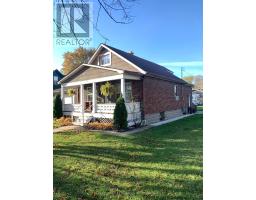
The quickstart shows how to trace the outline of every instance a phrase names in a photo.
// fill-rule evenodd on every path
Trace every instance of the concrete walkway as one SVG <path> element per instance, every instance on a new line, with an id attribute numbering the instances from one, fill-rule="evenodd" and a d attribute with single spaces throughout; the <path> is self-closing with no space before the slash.
<path id="1" fill-rule="evenodd" d="M 182 119 L 193 115 L 195 114 L 186 114 L 188 115 L 184 115 L 170 119 L 166 120 L 151 124 L 151 126 L 156 127 L 154 126 L 159 126 L 165 124 L 175 121 L 180 120 L 178 119 Z"/>
<path id="2" fill-rule="evenodd" d="M 69 126 L 65 126 L 53 129 L 53 133 L 56 133 L 70 131 L 82 131 L 83 129 L 83 127 L 76 125 L 73 125 Z"/>
<path id="3" fill-rule="evenodd" d="M 181 119 L 195 115 L 196 114 L 186 114 L 188 115 L 184 115 L 177 117 L 167 120 L 155 123 L 142 127 L 128 131 L 123 132 L 111 131 L 104 131 L 103 134 L 115 135 L 120 136 L 125 136 L 133 134 L 137 134 L 148 129 L 150 129 L 150 128 L 159 126 L 165 124 Z"/>

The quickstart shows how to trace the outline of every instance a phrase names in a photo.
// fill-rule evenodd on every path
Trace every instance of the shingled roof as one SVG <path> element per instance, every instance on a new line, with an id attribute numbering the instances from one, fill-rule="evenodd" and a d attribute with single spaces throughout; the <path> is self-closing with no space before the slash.
<path id="1" fill-rule="evenodd" d="M 105 44 L 103 45 L 107 47 L 129 61 L 143 70 L 149 75 L 161 78 L 163 78 L 174 82 L 186 84 L 188 83 L 183 80 L 174 75 L 171 71 L 163 66 L 139 57 L 134 55 L 135 54 L 128 53 L 119 49 L 112 47 L 108 45 Z"/>

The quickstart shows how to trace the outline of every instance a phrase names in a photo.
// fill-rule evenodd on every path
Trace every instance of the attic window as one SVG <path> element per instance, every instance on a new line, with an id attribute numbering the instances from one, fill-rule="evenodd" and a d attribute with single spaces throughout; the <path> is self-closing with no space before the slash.
<path id="1" fill-rule="evenodd" d="M 108 52 L 99 56 L 99 65 L 104 66 L 110 65 L 111 63 L 111 57 L 109 56 L 111 56 L 110 52 Z"/>

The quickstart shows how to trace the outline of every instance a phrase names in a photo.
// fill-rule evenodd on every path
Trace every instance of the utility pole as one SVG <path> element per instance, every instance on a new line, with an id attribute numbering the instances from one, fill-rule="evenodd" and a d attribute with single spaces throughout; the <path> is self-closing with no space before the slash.
<path id="1" fill-rule="evenodd" d="M 181 67 L 181 78 L 183 78 L 184 67 Z"/>

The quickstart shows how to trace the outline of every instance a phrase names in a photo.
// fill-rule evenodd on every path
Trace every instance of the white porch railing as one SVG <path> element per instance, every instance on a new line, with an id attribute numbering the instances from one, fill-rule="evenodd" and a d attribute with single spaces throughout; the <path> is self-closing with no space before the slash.
<path id="1" fill-rule="evenodd" d="M 99 113 L 110 113 L 110 114 L 114 113 L 115 105 L 116 104 L 111 103 L 109 104 L 97 104 L 97 107 L 96 112 Z M 130 114 L 140 112 L 140 102 L 135 102 L 131 103 L 126 103 L 127 112 Z M 82 112 L 82 105 L 80 104 L 64 104 L 64 108 L 63 109 L 64 111 L 73 112 Z"/>
<path id="2" fill-rule="evenodd" d="M 96 112 L 99 113 L 112 113 L 110 114 L 114 113 L 115 105 L 116 104 L 97 104 Z"/>
<path id="3" fill-rule="evenodd" d="M 125 103 L 128 115 L 128 120 L 134 118 L 140 118 L 140 102 L 134 102 L 132 103 Z M 110 103 L 112 104 L 97 104 L 97 107 L 96 112 L 99 113 L 104 113 L 113 114 L 115 109 L 115 106 L 117 105 Z"/>
<path id="4" fill-rule="evenodd" d="M 97 104 L 96 109 L 96 113 L 84 113 L 84 115 L 82 118 L 82 105 L 78 104 L 64 104 L 63 107 L 64 112 L 67 112 L 68 116 L 71 113 L 72 116 L 76 116 L 77 120 L 78 123 L 82 123 L 83 120 L 85 122 L 87 118 L 93 117 L 104 118 L 113 118 L 114 108 L 115 110 L 115 104 Z M 140 102 L 135 102 L 131 103 L 126 103 L 126 106 L 128 115 L 127 119 L 128 121 L 128 125 L 131 126 L 135 123 L 137 123 L 141 121 L 141 115 L 140 106 Z"/>
<path id="5" fill-rule="evenodd" d="M 64 104 L 63 107 L 64 107 L 63 110 L 69 112 L 82 112 L 82 105 L 78 104 Z"/>
<path id="6" fill-rule="evenodd" d="M 127 116 L 128 123 L 132 123 L 135 121 L 140 121 L 141 119 L 140 102 L 135 102 L 131 103 L 126 103 L 127 112 L 128 114 L 128 118 Z M 96 109 L 96 113 L 90 115 L 90 116 L 94 115 L 99 117 L 98 114 L 101 117 L 112 118 L 113 116 L 114 111 L 115 107 L 115 104 L 97 104 Z M 64 111 L 69 112 L 78 113 L 76 114 L 82 113 L 82 105 L 78 104 L 64 104 Z M 89 114 L 88 112 L 87 114 Z"/>

